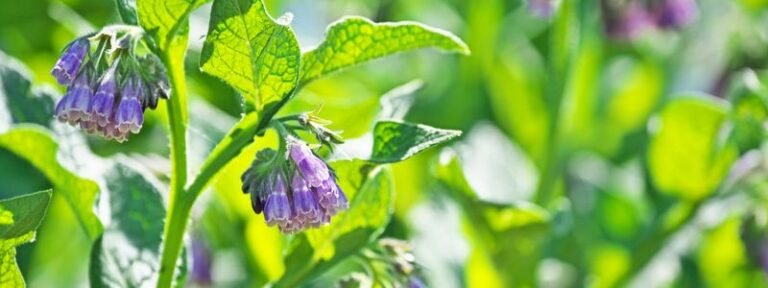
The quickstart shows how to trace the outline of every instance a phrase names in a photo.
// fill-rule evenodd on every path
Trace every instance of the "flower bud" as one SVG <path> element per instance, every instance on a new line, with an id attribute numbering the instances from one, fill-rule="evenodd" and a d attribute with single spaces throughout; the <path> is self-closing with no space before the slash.
<path id="1" fill-rule="evenodd" d="M 59 59 L 56 63 L 50 74 L 55 77 L 58 83 L 62 85 L 70 85 L 75 78 L 89 50 L 89 41 L 85 38 L 80 38 L 70 43 Z"/>

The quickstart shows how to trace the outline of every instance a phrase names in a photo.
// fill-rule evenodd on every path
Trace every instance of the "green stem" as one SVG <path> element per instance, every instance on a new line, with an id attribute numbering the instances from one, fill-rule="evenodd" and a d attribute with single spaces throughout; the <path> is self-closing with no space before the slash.
<path id="1" fill-rule="evenodd" d="M 174 209 L 170 210 L 166 218 L 165 234 L 163 240 L 163 246 L 161 262 L 157 287 L 170 287 L 173 281 L 179 255 L 181 251 L 186 228 L 193 201 L 187 197 L 179 197 L 174 206 Z"/>
<path id="2" fill-rule="evenodd" d="M 186 87 L 183 54 L 176 59 L 168 54 L 162 53 L 161 59 L 167 68 L 172 93 L 167 103 L 168 122 L 170 133 L 170 148 L 171 170 L 170 189 L 168 201 L 168 211 L 166 218 L 160 272 L 157 287 L 170 287 L 172 282 L 177 259 L 181 250 L 181 244 L 186 226 L 187 218 L 193 201 L 187 201 L 182 197 L 187 179 L 186 142 L 187 113 L 186 108 Z"/>
<path id="3" fill-rule="evenodd" d="M 189 197 L 194 201 L 213 178 L 226 164 L 239 154 L 242 149 L 253 141 L 254 136 L 265 129 L 266 126 L 262 126 L 257 113 L 249 113 L 234 127 L 228 133 L 221 142 L 220 141 L 200 168 L 200 173 L 194 179 L 187 189 Z"/>

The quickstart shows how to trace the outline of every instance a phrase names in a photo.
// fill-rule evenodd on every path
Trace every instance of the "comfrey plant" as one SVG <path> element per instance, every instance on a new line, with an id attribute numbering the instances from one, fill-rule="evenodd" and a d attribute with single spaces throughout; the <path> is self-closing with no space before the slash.
<path id="1" fill-rule="evenodd" d="M 167 98 L 168 93 L 167 80 L 162 67 L 156 57 L 147 51 L 144 55 L 138 56 L 136 51 L 142 39 L 140 30 L 134 28 L 114 26 L 106 28 L 100 33 L 79 38 L 70 43 L 64 51 L 51 72 L 59 84 L 67 86 L 67 94 L 57 103 L 55 113 L 58 120 L 81 128 L 89 133 L 94 133 L 119 142 L 127 141 L 129 133 L 139 133 L 144 121 L 144 111 L 148 108 L 155 109 L 159 98 Z M 91 42 L 98 43 L 95 51 L 91 51 Z"/>
<path id="2" fill-rule="evenodd" d="M 111 219 L 105 228 L 91 207 L 74 206 L 75 212 L 93 243 L 90 277 L 93 286 L 116 286 L 115 279 L 129 286 L 148 286 L 148 281 L 164 287 L 183 285 L 186 264 L 184 239 L 192 208 L 198 197 L 223 168 L 270 129 L 278 133 L 278 145 L 257 152 L 249 168 L 242 172 L 242 192 L 248 194 L 254 212 L 262 215 L 267 226 L 276 226 L 290 244 L 281 253 L 287 271 L 283 276 L 270 280 L 277 287 L 295 287 L 329 275 L 324 273 L 349 258 L 376 254 L 392 258 L 385 263 L 399 284 L 422 288 L 424 282 L 417 274 L 410 253 L 393 255 L 372 249 L 389 221 L 394 194 L 387 165 L 407 159 L 418 153 L 459 136 L 460 132 L 404 122 L 400 116 L 381 113 L 370 134 L 374 138 L 369 157 L 328 161 L 323 156 L 343 149 L 341 134 L 329 128 L 331 122 L 321 118 L 318 111 L 281 116 L 282 109 L 309 83 L 337 71 L 393 54 L 423 48 L 469 54 L 468 46 L 450 33 L 414 22 L 376 23 L 361 17 L 345 17 L 330 25 L 324 41 L 315 48 L 302 52 L 290 26 L 291 14 L 275 19 L 268 15 L 261 0 L 213 0 L 210 22 L 199 64 L 201 71 L 222 80 L 242 96 L 243 116 L 215 146 L 199 167 L 191 167 L 187 158 L 187 135 L 188 113 L 184 60 L 187 47 L 189 14 L 207 0 L 139 0 L 135 1 L 117 1 L 120 14 L 126 25 L 115 25 L 76 39 L 67 45 L 50 73 L 58 83 L 66 87 L 66 94 L 57 102 L 53 117 L 58 120 L 109 140 L 123 142 L 141 131 L 147 108 L 156 109 L 159 99 L 166 99 L 171 171 L 168 177 L 167 205 L 163 206 L 158 180 L 134 171 L 120 160 L 104 177 L 102 193 L 109 193 Z M 90 181 L 74 178 L 67 183 L 80 183 L 77 189 L 60 189 L 71 203 L 92 202 L 99 192 L 98 186 Z M 192 247 L 196 280 L 217 283 L 211 277 L 208 250 Z M 382 107 L 382 111 L 407 111 L 409 104 L 383 101 L 383 105 L 406 105 L 402 107 Z M 118 263 L 140 263 L 148 268 L 125 272 Z M 337 284 L 346 275 L 335 275 L 330 281 Z M 143 251 L 135 255 L 119 251 Z M 333 249 L 338 244 L 345 247 Z"/>

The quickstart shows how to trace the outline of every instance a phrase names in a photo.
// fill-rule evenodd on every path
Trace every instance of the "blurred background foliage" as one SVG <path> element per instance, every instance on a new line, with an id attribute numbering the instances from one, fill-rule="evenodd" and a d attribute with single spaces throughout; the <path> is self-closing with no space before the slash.
<path id="1" fill-rule="evenodd" d="M 436 287 L 562 287 L 665 286 L 768 287 L 768 146 L 764 145 L 768 97 L 768 0 L 697 0 L 692 20 L 681 27 L 631 26 L 631 1 L 459 0 L 266 0 L 272 15 L 293 12 L 293 25 L 301 44 L 310 47 L 321 41 L 326 25 L 345 15 L 362 15 L 377 21 L 415 20 L 456 33 L 470 45 L 472 56 L 443 55 L 429 51 L 405 54 L 350 69 L 311 84 L 285 109 L 294 112 L 318 109 L 349 141 L 337 156 L 357 155 L 371 137 L 366 135 L 380 111 L 380 100 L 388 93 L 414 95 L 406 120 L 465 131 L 464 136 L 450 147 L 425 153 L 391 167 L 396 195 L 392 218 L 382 235 L 409 241 L 427 284 Z M 276 145 L 276 136 L 268 133 L 227 166 L 194 210 L 189 241 L 198 264 L 194 264 L 187 285 L 225 287 L 260 286 L 289 274 L 282 256 L 290 242 L 252 213 L 247 195 L 240 193 L 240 176 L 259 149 Z M 12 56 L 27 65 L 37 94 L 44 94 L 19 107 L 33 111 L 52 111 L 52 100 L 63 92 L 49 73 L 61 50 L 73 38 L 119 20 L 113 1 L 82 0 L 0 1 L 0 48 L 6 65 Z M 77 287 L 86 285 L 91 242 L 62 198 L 55 196 L 35 243 L 18 247 L 18 262 L 30 287 Z M 209 3 L 192 14 L 187 69 L 190 85 L 190 159 L 194 168 L 239 117 L 241 101 L 230 87 L 198 71 L 198 60 L 210 10 Z M 146 170 L 167 181 L 168 146 L 163 126 L 165 108 L 149 113 L 143 132 L 120 146 L 91 136 L 68 146 L 75 150 L 86 147 L 99 156 L 125 154 L 140 161 Z M 0 197 L 50 188 L 51 178 L 4 148 L 0 148 Z M 352 263 L 344 263 L 316 281 L 319 286 L 345 271 Z M 41 115 L 12 121 L 57 126 Z M 67 167 L 87 176 L 90 165 Z M 75 130 L 60 128 L 56 134 L 63 140 Z M 354 277 L 344 284 L 368 282 Z"/>

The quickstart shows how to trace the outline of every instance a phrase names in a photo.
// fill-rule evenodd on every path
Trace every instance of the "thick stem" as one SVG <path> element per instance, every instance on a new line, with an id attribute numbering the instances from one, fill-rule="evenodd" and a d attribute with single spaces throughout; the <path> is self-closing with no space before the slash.
<path id="1" fill-rule="evenodd" d="M 173 279 L 176 262 L 180 252 L 188 215 L 193 201 L 188 201 L 183 197 L 187 176 L 186 147 L 186 128 L 187 124 L 186 101 L 186 86 L 183 59 L 183 55 L 178 59 L 164 53 L 161 58 L 167 69 L 171 87 L 171 94 L 167 104 L 168 122 L 170 133 L 170 148 L 171 170 L 170 189 L 168 201 L 168 211 L 166 217 L 160 272 L 157 287 L 170 287 Z"/>
<path id="2" fill-rule="evenodd" d="M 163 239 L 163 245 L 159 277 L 157 287 L 170 287 L 173 281 L 179 255 L 181 251 L 187 223 L 189 222 L 189 216 L 193 202 L 187 197 L 178 197 L 173 209 L 169 211 L 166 220 L 165 231 Z"/>
<path id="3" fill-rule="evenodd" d="M 239 154 L 243 148 L 253 141 L 254 136 L 264 129 L 262 126 L 257 113 L 249 113 L 234 127 L 228 133 L 224 138 L 213 150 L 202 165 L 199 173 L 187 189 L 189 197 L 194 201 L 213 178 L 226 164 Z"/>

